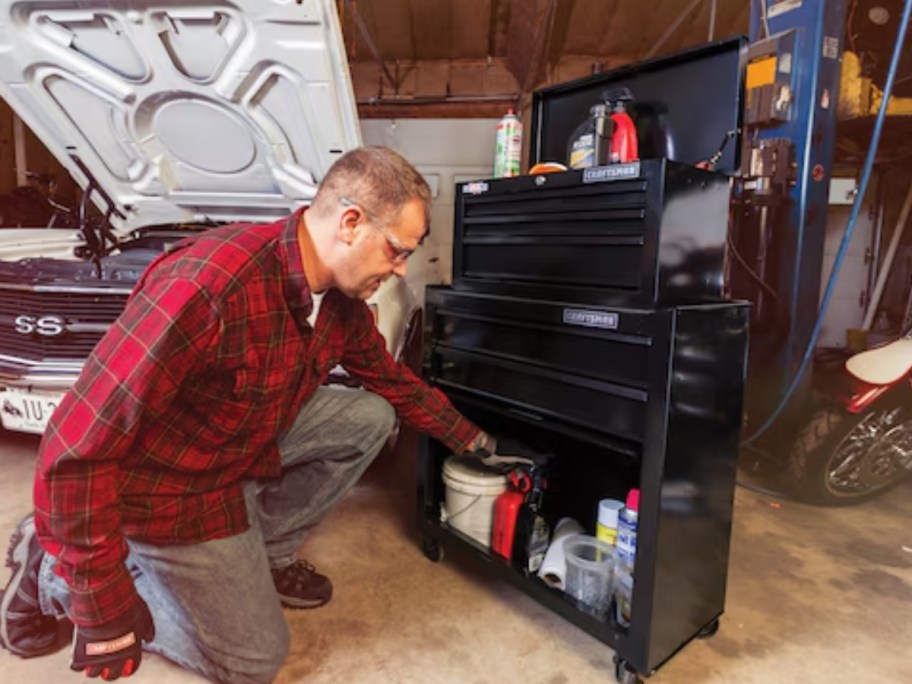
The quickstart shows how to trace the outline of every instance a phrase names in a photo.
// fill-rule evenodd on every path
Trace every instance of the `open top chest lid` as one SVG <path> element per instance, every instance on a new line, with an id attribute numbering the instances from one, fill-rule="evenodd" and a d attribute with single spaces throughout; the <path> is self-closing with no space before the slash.
<path id="1" fill-rule="evenodd" d="M 533 95 L 530 165 L 541 162 L 567 163 L 567 147 L 574 130 L 587 119 L 591 107 L 602 102 L 602 92 L 628 88 L 635 100 L 627 107 L 636 125 L 640 159 L 666 158 L 688 164 L 694 164 L 709 158 L 721 147 L 729 132 L 733 133 L 717 166 L 719 170 L 731 175 L 738 168 L 739 138 L 737 134 L 741 121 L 744 48 L 747 39 L 735 37 L 664 57 L 628 65 L 606 72 L 538 90 Z"/>
<path id="2" fill-rule="evenodd" d="M 113 215 L 110 222 L 120 230 L 175 222 L 261 220 L 283 215 L 312 198 L 320 179 L 339 155 L 360 144 L 360 131 L 334 0 L 132 1 L 43 1 L 0 0 L 0 93 L 85 190 L 89 182 L 85 169 L 112 199 L 121 216 Z"/>

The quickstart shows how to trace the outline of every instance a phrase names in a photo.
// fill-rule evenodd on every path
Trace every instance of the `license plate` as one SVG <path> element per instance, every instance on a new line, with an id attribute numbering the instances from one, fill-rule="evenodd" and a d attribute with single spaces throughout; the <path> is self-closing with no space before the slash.
<path id="1" fill-rule="evenodd" d="M 43 434 L 47 426 L 48 421 L 64 395 L 60 393 L 39 392 L 10 389 L 0 391 L 0 418 L 4 428 L 14 431 Z"/>

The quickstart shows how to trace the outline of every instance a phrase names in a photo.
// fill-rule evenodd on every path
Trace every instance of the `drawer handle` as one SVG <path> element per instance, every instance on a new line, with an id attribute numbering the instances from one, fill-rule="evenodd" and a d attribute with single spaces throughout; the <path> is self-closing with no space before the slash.
<path id="1" fill-rule="evenodd" d="M 525 411 L 510 407 L 508 411 L 519 416 L 530 419 L 537 421 L 541 421 L 545 419 L 540 415 Z"/>

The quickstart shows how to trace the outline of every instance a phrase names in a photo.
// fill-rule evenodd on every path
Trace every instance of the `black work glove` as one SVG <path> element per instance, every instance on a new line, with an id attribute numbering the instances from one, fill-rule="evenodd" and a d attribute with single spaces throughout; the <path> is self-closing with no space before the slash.
<path id="1" fill-rule="evenodd" d="M 139 668 L 142 655 L 142 641 L 151 642 L 155 633 L 153 620 L 147 605 L 141 598 L 137 597 L 137 601 L 130 610 L 110 622 L 90 627 L 76 626 L 73 637 L 73 650 L 70 668 L 75 671 L 84 671 L 87 677 L 101 677 L 107 681 L 129 676 Z"/>
<path id="2" fill-rule="evenodd" d="M 546 464 L 549 455 L 536 451 L 522 442 L 511 438 L 493 438 L 494 443 L 492 451 L 490 444 L 476 452 L 484 465 L 492 467 L 506 467 L 518 465 L 536 466 Z"/>

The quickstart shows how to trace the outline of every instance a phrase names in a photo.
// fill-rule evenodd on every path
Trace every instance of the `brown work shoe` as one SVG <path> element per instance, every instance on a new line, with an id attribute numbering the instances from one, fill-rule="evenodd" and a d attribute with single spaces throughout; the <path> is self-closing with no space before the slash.
<path id="1" fill-rule="evenodd" d="M 11 539 L 7 553 L 6 565 L 13 571 L 5 590 L 0 595 L 0 644 L 11 652 L 23 657 L 32 657 L 42 655 L 54 649 L 57 643 L 57 618 L 42 614 L 38 601 L 38 572 L 44 553 L 37 539 L 33 515 L 28 515 L 18 526 Z"/>
<path id="2" fill-rule="evenodd" d="M 302 560 L 297 560 L 292 564 L 282 568 L 272 568 L 271 570 L 276 589 L 283 605 L 292 608 L 313 608 L 321 606 L 328 602 L 332 595 L 332 585 L 328 577 L 316 572 L 314 566 Z"/>

